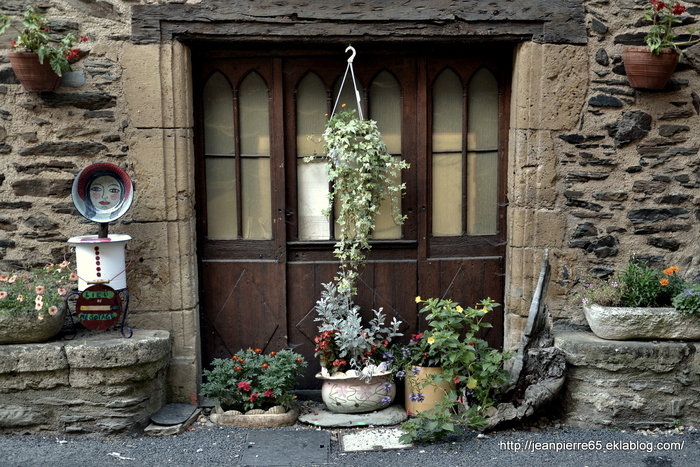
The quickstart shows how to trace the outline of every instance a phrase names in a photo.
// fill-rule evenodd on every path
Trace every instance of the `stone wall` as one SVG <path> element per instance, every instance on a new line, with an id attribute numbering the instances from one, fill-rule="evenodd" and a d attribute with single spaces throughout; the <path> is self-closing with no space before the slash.
<path id="1" fill-rule="evenodd" d="M 118 333 L 87 333 L 72 340 L 58 340 L 42 344 L 0 345 L 0 431 L 58 431 L 68 433 L 94 433 L 107 434 L 126 433 L 147 426 L 150 417 L 166 403 L 166 373 L 170 358 L 170 337 L 168 332 L 137 329 L 131 338 L 124 338 Z"/>
<path id="2" fill-rule="evenodd" d="M 679 421 L 686 425 L 697 425 L 700 421 L 700 403 L 698 403 L 700 376 L 699 344 L 688 342 L 617 341 L 600 339 L 588 330 L 560 328 L 555 328 L 555 346 L 564 352 L 567 362 L 567 382 L 561 398 L 562 420 L 565 424 L 584 428 L 597 427 L 613 427 L 633 429 L 666 428 Z"/>

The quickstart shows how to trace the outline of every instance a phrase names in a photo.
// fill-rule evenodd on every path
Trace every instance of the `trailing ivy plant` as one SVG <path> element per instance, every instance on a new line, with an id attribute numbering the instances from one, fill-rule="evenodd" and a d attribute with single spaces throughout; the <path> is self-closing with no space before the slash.
<path id="1" fill-rule="evenodd" d="M 323 134 L 326 152 L 327 171 L 332 188 L 329 193 L 329 207 L 323 214 L 332 219 L 333 204 L 338 202 L 337 233 L 338 240 L 335 246 L 334 255 L 342 262 L 337 280 L 339 290 L 350 289 L 352 293 L 356 293 L 356 281 L 359 275 L 359 269 L 365 260 L 367 251 L 371 248 L 370 241 L 380 205 L 387 197 L 391 199 L 393 220 L 401 226 L 407 217 L 401 214 L 399 201 L 405 189 L 405 184 L 398 182 L 400 171 L 410 166 L 405 161 L 388 153 L 375 121 L 361 119 L 355 116 L 356 110 L 343 110 L 333 115 L 329 121 Z"/>

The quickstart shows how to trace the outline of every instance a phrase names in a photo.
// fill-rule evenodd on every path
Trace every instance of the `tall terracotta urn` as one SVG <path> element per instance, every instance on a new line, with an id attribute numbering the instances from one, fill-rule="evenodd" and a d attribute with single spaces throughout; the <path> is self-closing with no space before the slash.
<path id="1" fill-rule="evenodd" d="M 622 55 L 626 75 L 630 83 L 633 88 L 658 90 L 663 89 L 671 77 L 678 63 L 679 57 L 678 52 L 670 48 L 662 49 L 658 55 L 651 53 L 647 46 L 624 46 Z"/>
<path id="2" fill-rule="evenodd" d="M 29 52 L 8 52 L 8 56 L 14 72 L 18 79 L 26 90 L 35 92 L 54 91 L 59 86 L 61 79 L 50 66 L 49 59 L 45 58 L 43 63 L 39 63 L 38 54 Z"/>

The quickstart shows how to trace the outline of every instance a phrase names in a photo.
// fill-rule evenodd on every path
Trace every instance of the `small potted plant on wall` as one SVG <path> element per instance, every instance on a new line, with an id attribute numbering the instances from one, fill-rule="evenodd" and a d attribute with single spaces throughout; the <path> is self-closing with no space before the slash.
<path id="1" fill-rule="evenodd" d="M 80 58 L 80 49 L 73 46 L 79 42 L 85 42 L 89 38 L 71 33 L 60 36 L 52 36 L 49 21 L 34 8 L 28 4 L 23 14 L 22 29 L 14 27 L 9 16 L 0 12 L 0 34 L 4 33 L 11 26 L 18 34 L 12 41 L 10 45 L 11 50 L 8 55 L 15 74 L 27 91 L 54 91 L 59 85 L 63 72 L 71 70 L 71 62 Z"/>
<path id="2" fill-rule="evenodd" d="M 666 85 L 675 69 L 681 54 L 680 46 L 689 45 L 700 41 L 700 39 L 690 40 L 683 42 L 675 42 L 676 33 L 673 28 L 683 22 L 680 17 L 687 9 L 677 1 L 665 2 L 654 0 L 649 0 L 645 7 L 644 20 L 651 23 L 651 28 L 645 38 L 646 46 L 629 46 L 623 47 L 623 61 L 626 74 L 632 87 L 643 89 L 661 89 Z M 693 30 L 689 34 L 693 34 L 697 31 Z"/>
<path id="3" fill-rule="evenodd" d="M 69 265 L 66 261 L 60 264 L 48 264 L 43 267 L 30 268 L 29 270 L 9 273 L 0 273 L 0 344 L 36 343 L 46 341 L 58 334 L 64 323 L 67 307 L 65 301 L 67 296 L 77 285 L 78 276 L 69 270 Z"/>
<path id="4" fill-rule="evenodd" d="M 582 280 L 572 297 L 582 305 L 585 316 L 593 333 L 602 338 L 618 340 L 637 339 L 678 339 L 695 340 L 700 339 L 700 322 L 697 318 L 700 314 L 700 280 L 686 281 L 680 276 L 679 267 L 671 266 L 661 270 L 633 257 L 624 270 L 607 278 L 587 277 Z"/>
<path id="5" fill-rule="evenodd" d="M 330 410 L 347 413 L 371 411 L 390 405 L 396 391 L 387 380 L 386 359 L 390 358 L 385 351 L 392 338 L 400 336 L 399 329 L 400 322 L 395 319 L 387 326 L 381 309 L 376 312 L 368 327 L 363 326 L 358 305 L 354 305 L 352 297 L 357 293 L 357 282 L 368 251 L 380 205 L 386 196 L 392 199 L 394 221 L 401 226 L 406 218 L 401 214 L 398 200 L 406 185 L 397 181 L 401 170 L 409 167 L 405 161 L 395 159 L 387 150 L 375 121 L 358 118 L 353 110 L 342 110 L 330 118 L 324 133 L 326 166 L 332 189 L 329 193 L 330 208 L 323 213 L 330 217 L 334 202 L 338 204 L 336 224 L 337 239 L 334 254 L 340 261 L 339 271 L 333 282 L 324 284 L 325 289 L 316 305 L 320 333 L 316 338 L 316 355 L 321 358 L 322 371 L 316 376 L 324 380 L 322 391 L 325 403 Z"/>

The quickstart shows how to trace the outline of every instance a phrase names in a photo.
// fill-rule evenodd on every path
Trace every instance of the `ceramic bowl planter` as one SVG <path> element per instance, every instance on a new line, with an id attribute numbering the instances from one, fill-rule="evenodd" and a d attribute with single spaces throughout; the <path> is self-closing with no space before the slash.
<path id="1" fill-rule="evenodd" d="M 392 403 L 396 394 L 395 384 L 389 384 L 390 371 L 378 373 L 369 378 L 359 378 L 359 373 L 352 370 L 345 373 L 337 373 L 331 376 L 325 376 L 319 373 L 315 377 L 323 380 L 322 389 L 322 398 L 327 408 L 331 411 L 339 413 L 365 413 L 383 409 Z"/>
<path id="2" fill-rule="evenodd" d="M 221 425 L 227 425 L 251 428 L 270 428 L 294 425 L 299 415 L 299 410 L 295 407 L 288 410 L 281 406 L 276 406 L 266 410 L 256 409 L 243 413 L 235 410 L 225 411 L 219 406 L 217 406 L 214 413 L 210 414 L 210 420 L 214 423 Z"/>
<path id="3" fill-rule="evenodd" d="M 46 313 L 39 315 L 34 312 L 13 316 L 0 314 L 0 344 L 14 344 L 37 343 L 48 341 L 59 333 L 65 321 L 67 308 L 65 302 L 58 306 L 58 312 L 53 315 Z"/>
<path id="4" fill-rule="evenodd" d="M 585 315 L 591 329 L 595 335 L 603 339 L 616 340 L 644 339 L 648 340 L 665 339 L 688 340 L 700 340 L 700 322 L 697 317 L 682 315 L 675 308 L 659 307 L 608 307 L 595 304 L 591 304 L 583 307 Z"/>
<path id="5" fill-rule="evenodd" d="M 622 54 L 625 72 L 630 83 L 633 88 L 658 90 L 663 89 L 671 77 L 675 69 L 679 59 L 679 53 L 671 48 L 662 49 L 658 55 L 651 53 L 647 46 L 628 46 L 623 48 L 623 54 Z"/>
<path id="6" fill-rule="evenodd" d="M 16 76 L 26 90 L 36 92 L 55 91 L 58 87 L 61 81 L 61 77 L 54 72 L 50 65 L 48 58 L 45 58 L 44 62 L 40 64 L 37 53 L 27 52 L 8 52 L 8 56 L 14 72 Z"/>
<path id="7" fill-rule="evenodd" d="M 429 410 L 434 409 L 436 405 L 442 401 L 446 393 L 456 386 L 447 381 L 425 384 L 429 376 L 440 374 L 443 368 L 437 367 L 414 367 L 413 371 L 410 370 L 406 372 L 405 383 L 405 407 L 408 414 L 413 415 Z M 410 395 L 415 393 L 418 392 L 423 395 L 422 400 L 418 400 Z"/>

